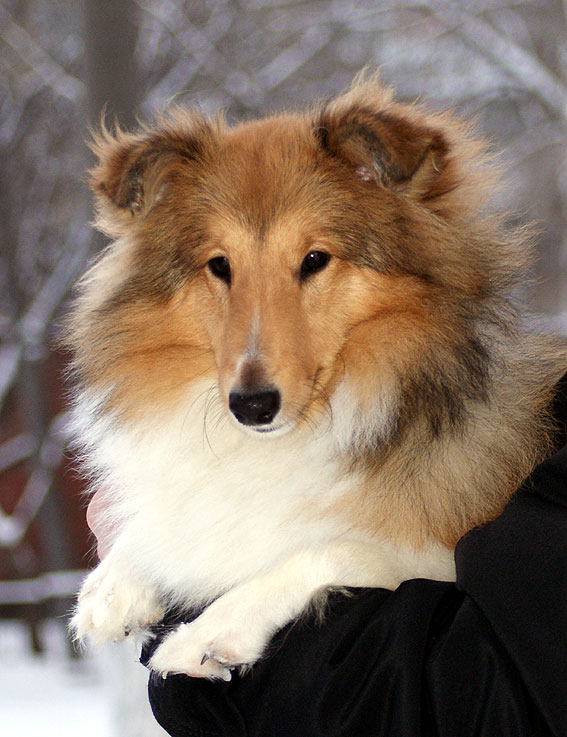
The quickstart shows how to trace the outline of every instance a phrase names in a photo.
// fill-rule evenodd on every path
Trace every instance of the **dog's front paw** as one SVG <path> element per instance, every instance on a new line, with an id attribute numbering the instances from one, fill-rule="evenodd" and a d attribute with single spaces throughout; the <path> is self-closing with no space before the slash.
<path id="1" fill-rule="evenodd" d="M 149 663 L 151 670 L 165 677 L 169 674 L 185 674 L 189 676 L 230 681 L 232 671 L 250 666 L 260 658 L 275 627 L 270 627 L 268 623 L 259 621 L 256 616 L 252 622 L 247 616 L 238 617 L 238 606 L 235 610 L 230 606 L 229 595 L 224 595 L 213 603 L 194 621 L 181 625 L 168 636 L 156 650 Z"/>
<path id="2" fill-rule="evenodd" d="M 142 584 L 120 570 L 118 566 L 107 565 L 106 560 L 87 576 L 80 592 L 75 612 L 70 624 L 70 630 L 77 641 L 98 644 L 109 641 L 118 641 L 131 634 L 144 635 L 150 625 L 158 621 L 163 617 L 164 611 L 153 589 Z"/>

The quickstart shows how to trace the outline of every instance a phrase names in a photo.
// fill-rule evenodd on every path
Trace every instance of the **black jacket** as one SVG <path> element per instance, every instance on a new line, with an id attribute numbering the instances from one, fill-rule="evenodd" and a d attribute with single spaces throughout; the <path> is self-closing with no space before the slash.
<path id="1" fill-rule="evenodd" d="M 556 414 L 561 425 L 560 450 L 538 467 L 497 520 L 466 535 L 456 547 L 457 585 L 424 580 L 407 581 L 394 592 L 377 589 L 351 589 L 351 597 L 333 593 L 323 625 L 307 616 L 276 634 L 268 655 L 246 675 L 225 683 L 179 676 L 149 679 L 149 696 L 156 720 L 174 737 L 567 737 L 567 448 L 566 442 L 567 383 L 564 379 L 559 389 Z M 160 640 L 159 633 L 142 657 L 144 663 Z M 166 632 L 172 625 L 172 617 L 161 629 Z"/>

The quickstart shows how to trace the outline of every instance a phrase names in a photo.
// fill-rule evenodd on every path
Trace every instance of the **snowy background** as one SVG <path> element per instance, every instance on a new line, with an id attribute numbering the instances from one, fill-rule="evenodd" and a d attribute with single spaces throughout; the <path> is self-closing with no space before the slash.
<path id="1" fill-rule="evenodd" d="M 132 643 L 103 647 L 80 658 L 68 658 L 65 624 L 60 621 L 46 620 L 43 624 L 44 651 L 34 655 L 30 647 L 29 633 L 24 623 L 16 620 L 0 620 L 0 650 L 2 666 L 0 670 L 0 718 L 3 737 L 116 737 L 121 734 L 142 737 L 164 737 L 165 733 L 154 720 L 145 696 L 147 681 L 147 670 L 137 661 L 139 653 Z"/>
<path id="2" fill-rule="evenodd" d="M 70 660 L 61 640 L 64 635 L 61 626 L 51 621 L 46 623 L 50 631 L 46 632 L 46 648 L 41 655 L 33 655 L 30 648 L 29 635 L 24 623 L 16 621 L 0 621 L 0 651 L 2 655 L 0 678 L 2 733 L 8 737 L 41 737 L 51 735 L 62 737 L 104 737 L 112 734 L 113 710 L 113 698 L 110 688 L 110 681 L 103 675 L 104 665 L 102 657 Z"/>
<path id="3" fill-rule="evenodd" d="M 325 98 L 340 91 L 364 65 L 381 66 L 383 77 L 405 100 L 420 97 L 434 108 L 451 106 L 476 119 L 508 167 L 504 205 L 516 214 L 514 221 L 538 220 L 537 261 L 529 294 L 531 306 L 563 331 L 567 331 L 567 159 L 567 44 L 566 3 L 561 0 L 422 0 L 391 1 L 181 0 L 0 0 L 0 429 L 0 721 L 2 737 L 91 737 L 150 737 L 160 733 L 149 712 L 145 697 L 146 675 L 131 645 L 81 657 L 74 655 L 65 635 L 65 619 L 82 572 L 94 562 L 85 524 L 81 485 L 67 447 L 62 375 L 67 357 L 53 347 L 72 282 L 104 242 L 89 226 L 91 203 L 83 177 L 92 160 L 84 141 L 106 105 L 106 117 L 130 125 L 174 100 L 211 112 L 223 107 L 234 120 Z"/>

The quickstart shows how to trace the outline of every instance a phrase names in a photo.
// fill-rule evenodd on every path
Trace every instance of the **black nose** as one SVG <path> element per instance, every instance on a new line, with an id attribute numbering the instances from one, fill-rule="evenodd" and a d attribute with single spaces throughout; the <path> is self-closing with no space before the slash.
<path id="1" fill-rule="evenodd" d="M 229 396 L 229 408 L 237 420 L 244 425 L 266 425 L 272 422 L 280 407 L 281 403 L 279 390 L 267 390 L 255 393 L 247 392 L 231 392 Z"/>

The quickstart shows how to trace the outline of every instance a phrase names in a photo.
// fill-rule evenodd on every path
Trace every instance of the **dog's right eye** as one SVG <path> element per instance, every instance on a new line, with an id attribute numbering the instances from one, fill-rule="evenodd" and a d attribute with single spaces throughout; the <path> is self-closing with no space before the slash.
<path id="1" fill-rule="evenodd" d="M 301 265 L 300 272 L 300 276 L 301 280 L 304 280 L 316 272 L 320 271 L 326 267 L 330 260 L 330 254 L 322 251 L 310 251 L 305 257 Z"/>
<path id="2" fill-rule="evenodd" d="M 229 259 L 225 257 L 216 257 L 208 260 L 208 267 L 212 274 L 229 285 L 231 280 L 231 271 Z"/>

